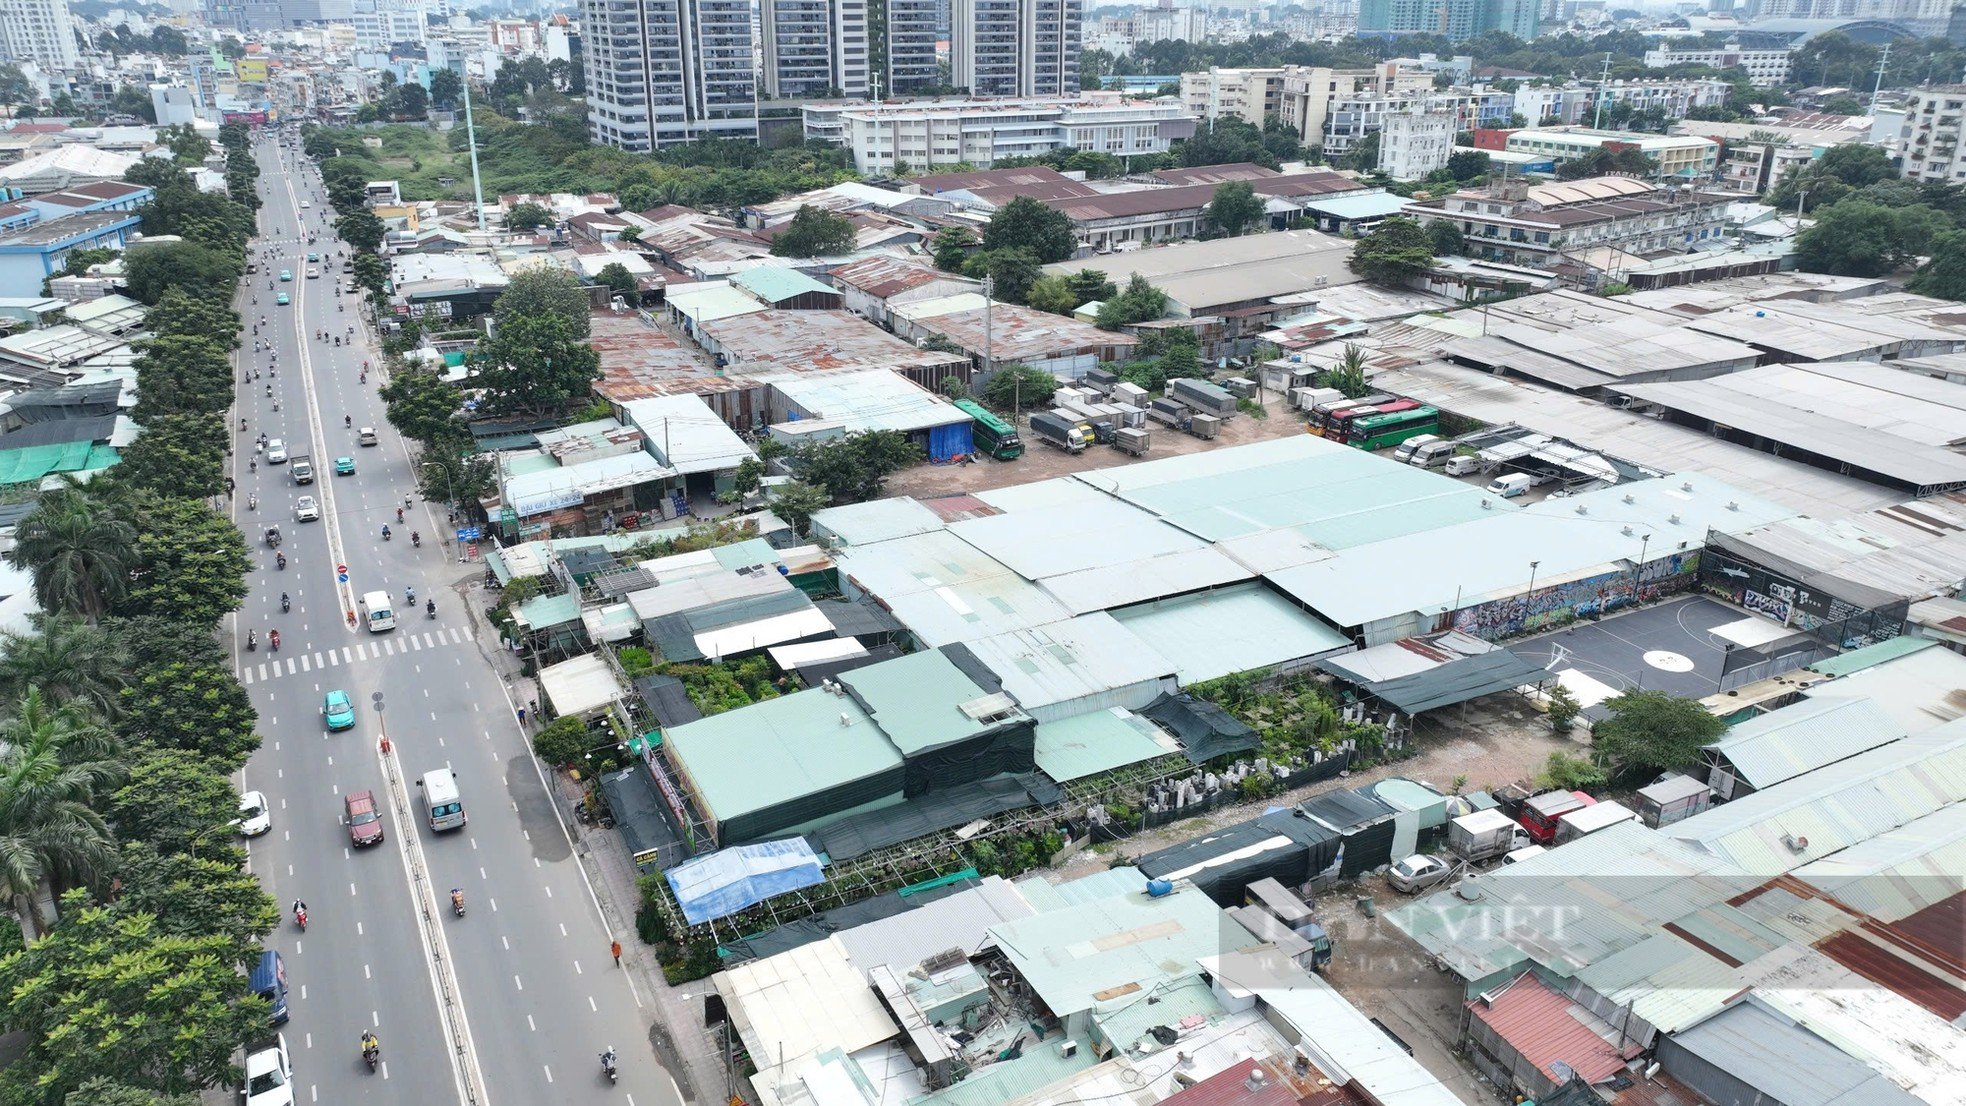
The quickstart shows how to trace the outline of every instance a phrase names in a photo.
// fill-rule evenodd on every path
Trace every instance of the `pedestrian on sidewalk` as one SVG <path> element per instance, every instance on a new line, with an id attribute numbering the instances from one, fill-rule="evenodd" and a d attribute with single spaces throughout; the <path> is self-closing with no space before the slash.
<path id="1" fill-rule="evenodd" d="M 622 949 L 621 944 L 616 940 L 611 942 L 611 952 L 616 966 L 620 968 Z"/>
<path id="2" fill-rule="evenodd" d="M 522 727 L 524 726 L 526 720 L 527 712 L 525 708 L 522 707 L 517 709 L 518 720 Z"/>

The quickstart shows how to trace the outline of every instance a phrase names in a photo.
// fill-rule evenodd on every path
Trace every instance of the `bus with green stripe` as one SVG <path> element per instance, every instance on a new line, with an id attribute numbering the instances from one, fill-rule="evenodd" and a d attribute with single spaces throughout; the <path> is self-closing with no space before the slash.
<path id="1" fill-rule="evenodd" d="M 971 399 L 965 398 L 956 401 L 955 406 L 973 420 L 973 439 L 978 452 L 985 453 L 998 460 L 1009 461 L 1022 455 L 1024 447 L 1014 426 Z"/>
<path id="2" fill-rule="evenodd" d="M 1376 450 L 1394 446 L 1419 435 L 1436 433 L 1439 428 L 1439 411 L 1432 406 L 1420 406 L 1407 410 L 1350 419 L 1347 429 L 1347 444 L 1366 450 Z"/>

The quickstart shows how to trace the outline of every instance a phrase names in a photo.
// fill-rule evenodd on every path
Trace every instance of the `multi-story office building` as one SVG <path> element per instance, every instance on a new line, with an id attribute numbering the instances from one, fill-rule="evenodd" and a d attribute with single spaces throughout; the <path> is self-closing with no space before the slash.
<path id="1" fill-rule="evenodd" d="M 947 0 L 869 0 L 869 48 L 871 63 L 871 79 L 880 95 L 909 95 L 942 83 L 937 51 L 947 20 Z"/>
<path id="2" fill-rule="evenodd" d="M 35 63 L 45 70 L 71 70 L 79 65 L 79 54 L 66 0 L 0 0 L 0 52 L 10 61 Z"/>
<path id="3" fill-rule="evenodd" d="M 1649 50 L 1644 57 L 1645 66 L 1654 69 L 1665 69 L 1680 65 L 1704 65 L 1719 69 L 1741 68 L 1748 74 L 1751 85 L 1759 88 L 1780 87 L 1789 79 L 1792 51 L 1788 49 L 1744 49 L 1736 42 L 1719 48 L 1664 45 Z"/>
<path id="4" fill-rule="evenodd" d="M 1202 120 L 1211 121 L 1218 118 L 1236 118 L 1260 128 L 1269 115 L 1282 115 L 1285 68 L 1210 68 L 1207 72 L 1182 74 L 1180 84 L 1183 105 L 1189 113 Z"/>
<path id="5" fill-rule="evenodd" d="M 1175 7 L 1174 0 L 1160 0 L 1156 7 L 1136 12 L 1133 22 L 1136 43 L 1147 43 L 1168 40 L 1186 41 L 1199 43 L 1207 38 L 1209 29 L 1209 14 L 1206 6 Z"/>
<path id="6" fill-rule="evenodd" d="M 1001 158 L 1039 155 L 1064 148 L 1102 152 L 1124 157 L 1165 152 L 1174 140 L 1192 136 L 1196 121 L 1177 104 L 1102 96 L 1084 99 L 954 100 L 902 104 L 816 105 L 804 109 L 807 138 L 839 142 L 851 148 L 859 171 L 869 175 L 950 168 L 963 163 L 985 169 Z"/>
<path id="7" fill-rule="evenodd" d="M 1691 179 L 1711 179 L 1719 171 L 1720 143 L 1700 136 L 1671 136 L 1579 128 L 1562 129 L 1529 129 L 1512 132 L 1507 137 L 1504 148 L 1511 152 L 1541 155 L 1558 164 L 1587 156 L 1599 149 L 1637 149 L 1656 165 L 1655 175 Z"/>
<path id="8" fill-rule="evenodd" d="M 1491 31 L 1506 33 L 1527 41 L 1537 36 L 1540 0 L 1360 0 L 1358 28 L 1361 35 L 1438 34 L 1458 43 Z"/>
<path id="9" fill-rule="evenodd" d="M 770 99 L 794 99 L 818 96 L 867 98 L 871 73 L 869 49 L 869 6 L 866 0 L 760 0 L 760 24 L 763 42 L 763 92 Z"/>
<path id="10" fill-rule="evenodd" d="M 951 7 L 951 83 L 975 96 L 1032 97 L 1075 95 L 1078 91 L 1083 0 L 953 0 Z"/>
<path id="11" fill-rule="evenodd" d="M 1456 112 L 1413 108 L 1384 117 L 1380 133 L 1378 169 L 1396 180 L 1419 180 L 1446 166 L 1453 152 L 1459 117 Z"/>
<path id="12" fill-rule="evenodd" d="M 708 137 L 757 138 L 757 111 L 750 0 L 581 0 L 580 9 L 590 135 L 595 142 L 633 151 L 646 151 Z"/>
<path id="13" fill-rule="evenodd" d="M 1735 196 L 1674 188 L 1662 189 L 1630 177 L 1605 177 L 1530 186 L 1520 177 L 1407 205 L 1403 212 L 1424 222 L 1447 221 L 1461 229 L 1470 256 L 1546 269 L 1563 255 L 1607 247 L 1633 254 L 1685 249 L 1724 236 L 1724 212 Z"/>
<path id="14" fill-rule="evenodd" d="M 1907 102 L 1899 139 L 1903 174 L 1907 179 L 1955 184 L 1966 183 L 1966 159 L 1960 152 L 1961 139 L 1966 136 L 1966 85 L 1947 85 L 1928 89 L 1912 90 Z"/>
<path id="15" fill-rule="evenodd" d="M 353 25 L 357 50 L 366 53 L 384 52 L 398 42 L 423 43 L 426 39 L 427 27 L 423 10 L 417 0 L 355 0 Z"/>

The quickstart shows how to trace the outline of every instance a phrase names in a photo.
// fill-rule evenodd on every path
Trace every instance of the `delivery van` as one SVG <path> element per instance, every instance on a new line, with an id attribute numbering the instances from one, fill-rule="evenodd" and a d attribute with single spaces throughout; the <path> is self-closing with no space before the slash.
<path id="1" fill-rule="evenodd" d="M 1420 434 L 1399 443 L 1392 454 L 1392 459 L 1399 463 L 1411 463 L 1416 452 L 1421 449 L 1442 441 L 1439 435 L 1432 434 Z"/>
<path id="2" fill-rule="evenodd" d="M 455 780 L 455 771 L 448 769 L 438 769 L 427 773 L 418 781 L 431 829 L 441 831 L 462 828 L 468 820 L 461 802 L 461 796 Z"/>
<path id="3" fill-rule="evenodd" d="M 363 594 L 360 601 L 364 621 L 370 633 L 381 633 L 395 628 L 397 623 L 389 593 L 382 591 L 374 591 Z"/>
<path id="4" fill-rule="evenodd" d="M 290 1014 L 287 1001 L 287 986 L 281 954 L 274 950 L 265 950 L 249 974 L 249 988 L 255 994 L 266 1000 L 270 1007 L 270 1023 L 275 1026 L 283 1024 L 289 1020 Z"/>
<path id="5" fill-rule="evenodd" d="M 1533 478 L 1527 473 L 1512 473 L 1496 477 L 1486 488 L 1487 493 L 1506 499 L 1522 496 L 1533 486 Z"/>
<path id="6" fill-rule="evenodd" d="M 1455 456 L 1458 446 L 1452 440 L 1438 439 L 1415 447 L 1407 462 L 1415 467 L 1426 468 L 1438 467 L 1446 464 Z"/>

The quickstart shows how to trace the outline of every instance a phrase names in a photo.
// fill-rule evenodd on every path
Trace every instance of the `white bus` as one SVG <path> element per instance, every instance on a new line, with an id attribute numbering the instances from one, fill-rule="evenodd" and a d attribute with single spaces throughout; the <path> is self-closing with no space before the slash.
<path id="1" fill-rule="evenodd" d="M 426 773 L 417 783 L 421 789 L 429 823 L 433 830 L 440 831 L 461 828 L 467 821 L 453 770 L 437 769 Z"/>
<path id="2" fill-rule="evenodd" d="M 383 591 L 373 591 L 363 595 L 360 602 L 364 618 L 369 632 L 378 633 L 393 629 L 397 624 L 389 594 Z"/>

